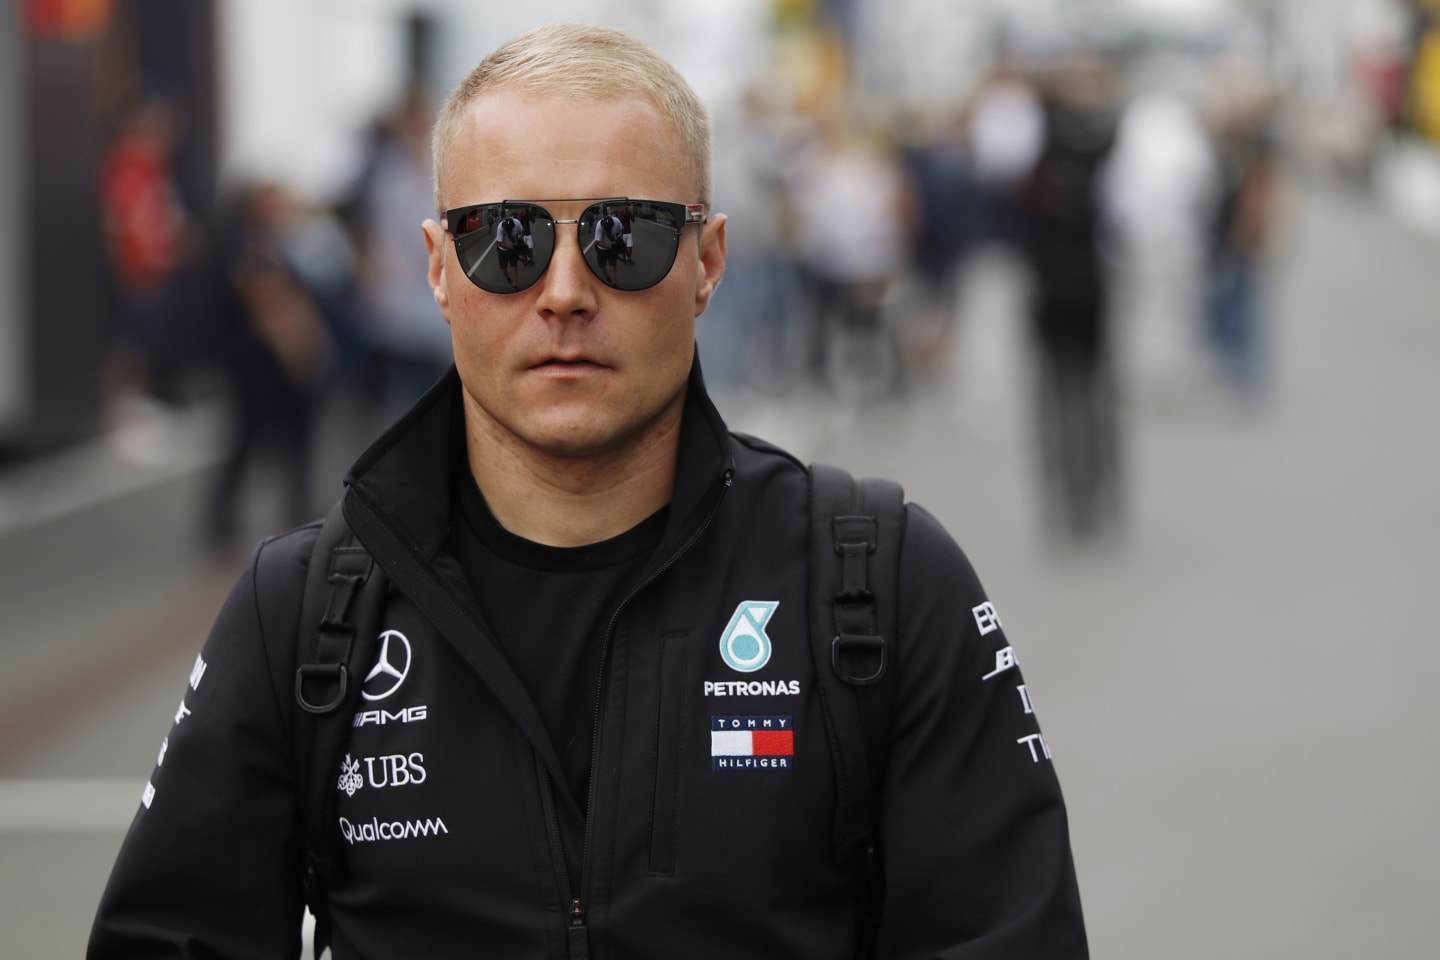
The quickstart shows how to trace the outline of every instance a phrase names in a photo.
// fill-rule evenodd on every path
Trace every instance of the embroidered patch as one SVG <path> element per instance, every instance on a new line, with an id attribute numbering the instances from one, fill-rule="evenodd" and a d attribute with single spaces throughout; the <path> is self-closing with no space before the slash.
<path id="1" fill-rule="evenodd" d="M 364 779 L 359 773 L 359 760 L 355 760 L 347 753 L 341 762 L 341 774 L 337 783 L 337 788 L 345 793 L 349 797 L 353 797 L 357 791 L 364 786 Z"/>
<path id="2" fill-rule="evenodd" d="M 793 720 L 792 716 L 711 716 L 711 753 L 713 770 L 759 769 L 788 770 L 793 768 L 795 754 Z"/>
<path id="3" fill-rule="evenodd" d="M 737 607 L 722 635 L 719 646 L 722 657 L 727 665 L 738 672 L 749 673 L 763 668 L 771 658 L 772 646 L 765 628 L 778 606 L 778 601 L 743 601 Z"/>

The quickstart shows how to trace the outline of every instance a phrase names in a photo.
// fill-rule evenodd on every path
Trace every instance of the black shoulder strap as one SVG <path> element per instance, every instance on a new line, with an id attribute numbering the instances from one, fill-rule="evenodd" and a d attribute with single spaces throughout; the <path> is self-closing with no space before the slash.
<path id="1" fill-rule="evenodd" d="M 354 537 L 338 503 L 327 514 L 311 554 L 297 634 L 296 702 L 295 723 L 298 801 L 306 850 L 305 894 L 311 911 L 317 917 L 315 955 L 329 942 L 330 926 L 324 890 L 345 882 L 344 848 L 336 825 L 338 781 L 342 756 L 350 737 L 354 711 L 362 689 L 364 677 L 378 646 L 379 622 L 387 588 L 385 579 L 364 547 Z"/>
<path id="2" fill-rule="evenodd" d="M 844 469 L 816 463 L 811 467 L 810 513 L 811 523 L 808 603 L 812 654 L 836 773 L 837 801 L 832 854 L 842 864 L 864 851 L 873 834 L 879 788 L 889 739 L 894 696 L 893 683 L 883 682 L 893 657 L 898 621 L 899 558 L 904 512 L 902 488 L 893 482 L 869 477 L 857 483 Z"/>

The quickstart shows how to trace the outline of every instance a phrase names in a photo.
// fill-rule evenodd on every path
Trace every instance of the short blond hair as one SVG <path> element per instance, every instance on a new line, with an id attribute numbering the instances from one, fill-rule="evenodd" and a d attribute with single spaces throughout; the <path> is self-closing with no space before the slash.
<path id="1" fill-rule="evenodd" d="M 683 153 L 691 159 L 696 196 L 675 199 L 711 204 L 711 134 L 708 114 L 701 100 L 673 64 L 646 43 L 620 30 L 580 23 L 558 23 L 542 26 L 513 38 L 491 53 L 461 81 L 440 109 L 432 137 L 436 209 L 443 210 L 448 158 L 463 126 L 465 110 L 483 94 L 505 89 L 582 102 L 606 102 L 638 95 L 646 97 L 675 128 Z"/>

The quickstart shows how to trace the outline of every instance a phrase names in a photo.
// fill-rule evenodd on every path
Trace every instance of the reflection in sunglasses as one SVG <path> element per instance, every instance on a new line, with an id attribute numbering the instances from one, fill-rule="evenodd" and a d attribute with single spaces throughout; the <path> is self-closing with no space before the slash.
<path id="1" fill-rule="evenodd" d="M 572 220 L 555 218 L 540 204 L 520 201 L 480 204 L 446 211 L 445 217 L 463 270 L 478 287 L 492 293 L 519 292 L 535 284 L 547 268 L 554 249 L 557 224 L 576 224 L 576 240 L 590 272 L 613 289 L 640 291 L 661 282 L 674 266 L 681 230 L 690 223 L 706 223 L 705 205 L 615 198 L 594 202 Z"/>

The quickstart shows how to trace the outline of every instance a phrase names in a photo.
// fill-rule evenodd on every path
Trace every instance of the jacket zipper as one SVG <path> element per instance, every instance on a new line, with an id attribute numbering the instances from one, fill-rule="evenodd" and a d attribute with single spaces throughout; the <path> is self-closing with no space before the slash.
<path id="1" fill-rule="evenodd" d="M 589 784 L 586 801 L 584 835 L 578 887 L 580 896 L 575 896 L 572 886 L 570 921 L 568 930 L 569 960 L 589 960 L 588 931 L 582 898 L 588 896 L 587 884 L 593 841 L 595 782 L 600 759 L 600 737 L 608 650 L 620 615 L 630 602 L 682 558 L 707 531 L 720 509 L 733 480 L 734 470 L 727 468 L 723 474 L 723 487 L 712 509 L 686 543 L 630 592 L 615 609 L 603 637 L 592 733 L 592 748 Z M 560 836 L 556 803 L 552 790 L 544 793 L 549 799 L 549 813 L 552 826 L 552 839 L 559 850 Z"/>
<path id="2" fill-rule="evenodd" d="M 562 884 L 565 892 L 571 899 L 571 923 L 568 933 L 568 954 L 570 958 L 588 958 L 588 944 L 585 939 L 583 919 L 578 898 L 573 898 L 574 880 L 570 876 L 565 858 L 556 802 L 550 779 L 543 764 L 537 760 L 537 774 L 542 804 L 545 810 L 553 864 L 557 881 Z"/>

